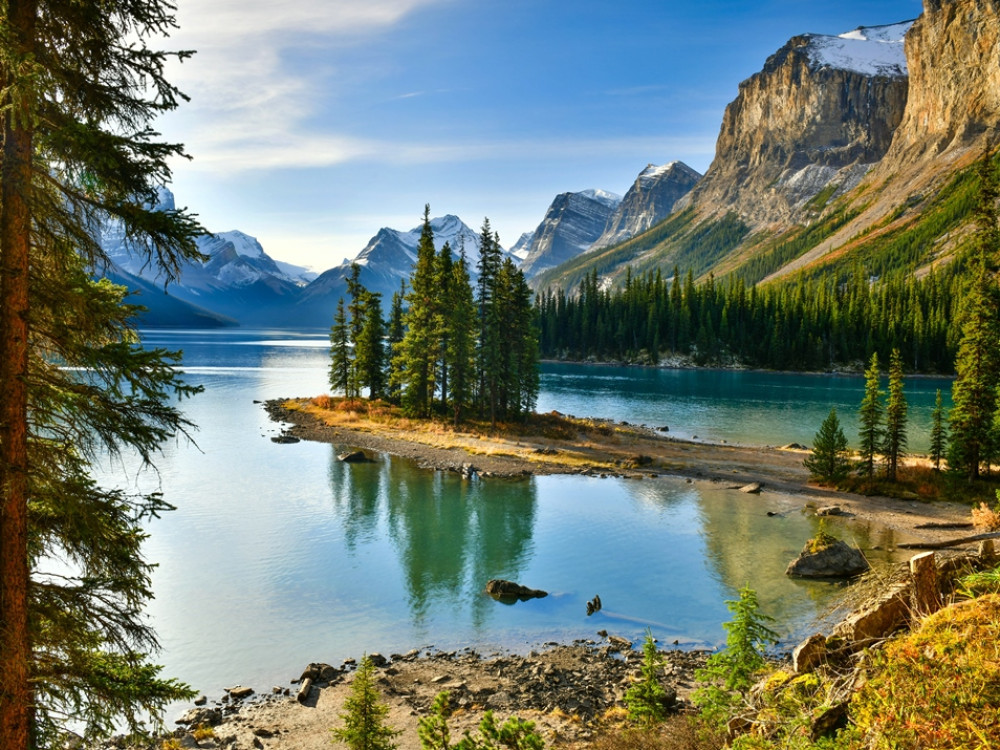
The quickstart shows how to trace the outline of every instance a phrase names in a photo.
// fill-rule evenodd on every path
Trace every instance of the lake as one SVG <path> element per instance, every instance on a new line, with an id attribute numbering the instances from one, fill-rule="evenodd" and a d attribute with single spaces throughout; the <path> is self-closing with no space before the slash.
<path id="1" fill-rule="evenodd" d="M 816 527 L 795 498 L 765 493 L 757 497 L 677 478 L 634 480 L 563 476 L 465 481 L 455 474 L 420 470 L 407 461 L 381 455 L 371 464 L 347 465 L 335 459 L 342 446 L 304 442 L 285 446 L 269 440 L 281 430 L 255 401 L 328 392 L 326 333 L 234 329 L 218 331 L 149 331 L 143 336 L 148 345 L 182 348 L 188 381 L 206 389 L 182 408 L 199 426 L 194 445 L 182 439 L 166 444 L 156 472 L 138 472 L 126 462 L 101 468 L 100 481 L 128 488 L 160 489 L 178 509 L 151 523 L 146 555 L 157 564 L 148 614 L 160 635 L 165 672 L 214 697 L 237 682 L 263 690 L 288 683 L 310 661 L 334 663 L 374 652 L 389 654 L 417 648 L 527 651 L 546 642 L 596 638 L 600 629 L 639 640 L 648 626 L 664 646 L 712 647 L 724 643 L 725 600 L 749 583 L 789 644 L 822 617 L 838 589 L 828 584 L 789 580 L 782 572 Z M 832 405 L 850 425 L 864 386 L 861 378 L 705 371 L 666 371 L 595 366 L 544 365 L 538 409 L 669 426 L 673 435 L 752 443 L 809 442 Z M 481 593 L 490 578 L 507 578 L 551 593 L 545 598 L 505 605 Z M 948 389 L 947 381 L 918 379 L 907 384 L 915 424 L 928 424 L 936 388 Z M 892 540 L 869 540 L 861 529 L 845 526 L 833 530 L 867 547 Z M 588 617 L 585 604 L 599 593 L 605 609 Z"/>

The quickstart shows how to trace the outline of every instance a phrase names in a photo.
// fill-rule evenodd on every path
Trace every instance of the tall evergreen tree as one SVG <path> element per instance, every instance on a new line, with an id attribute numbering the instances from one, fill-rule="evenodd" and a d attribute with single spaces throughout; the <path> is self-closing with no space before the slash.
<path id="1" fill-rule="evenodd" d="M 393 293 L 390 308 L 386 337 L 387 351 L 386 355 L 388 367 L 387 376 L 387 397 L 394 403 L 399 403 L 401 398 L 403 358 L 401 354 L 401 347 L 405 331 L 403 308 L 403 304 L 406 294 L 406 280 L 401 282 L 400 291 Z"/>
<path id="2" fill-rule="evenodd" d="M 186 425 L 168 399 L 188 391 L 179 380 L 167 352 L 139 349 L 121 289 L 91 279 L 94 269 L 106 260 L 91 231 L 105 221 L 118 221 L 127 240 L 171 279 L 184 259 L 198 257 L 193 238 L 201 229 L 184 211 L 154 211 L 158 186 L 169 181 L 168 159 L 183 153 L 180 145 L 160 143 L 148 125 L 157 114 L 174 108 L 182 95 L 164 78 L 164 67 L 174 54 L 156 49 L 153 40 L 175 28 L 172 5 L 155 0 L 91 3 L 55 3 L 42 0 L 9 0 L 0 16 L 0 126 L 3 132 L 0 183 L 0 747 L 7 750 L 63 744 L 68 720 L 91 741 L 119 723 L 137 727 L 144 714 L 188 693 L 177 683 L 159 678 L 147 655 L 157 643 L 140 610 L 149 596 L 149 567 L 141 558 L 144 519 L 167 507 L 158 496 L 132 496 L 98 487 L 90 477 L 88 463 L 95 455 L 131 448 L 150 461 L 160 441 Z M 67 562 L 71 570 L 50 576 L 43 567 L 55 557 Z"/>
<path id="3" fill-rule="evenodd" d="M 904 383 L 901 357 L 898 349 L 893 349 L 890 358 L 887 401 L 885 412 L 884 445 L 882 452 L 886 462 L 886 476 L 889 481 L 896 481 L 899 459 L 907 445 L 907 420 L 908 406 L 904 391 Z"/>
<path id="4" fill-rule="evenodd" d="M 1000 244 L 1000 231 L 997 220 L 998 178 L 991 156 L 987 153 L 980 162 L 980 188 L 976 211 L 976 230 L 971 282 L 960 306 L 961 337 L 956 358 L 956 377 L 952 387 L 953 406 L 949 414 L 950 432 L 948 463 L 950 468 L 965 474 L 970 481 L 978 479 L 984 458 L 988 454 L 997 403 L 997 387 L 1000 374 L 1000 302 L 995 273 L 996 254 Z"/>
<path id="5" fill-rule="evenodd" d="M 339 392 L 349 397 L 349 391 L 351 379 L 352 362 L 350 332 L 345 309 L 344 298 L 339 298 L 337 307 L 330 333 L 331 353 L 331 362 L 329 374 L 329 381 L 331 388 L 334 392 Z"/>
<path id="6" fill-rule="evenodd" d="M 365 325 L 365 316 L 367 300 L 367 291 L 360 279 L 360 265 L 355 262 L 351 262 L 349 275 L 345 279 L 349 299 L 346 309 L 349 339 L 352 344 L 356 346 Z M 356 358 L 357 353 L 355 348 L 355 356 L 351 358 L 348 381 L 345 395 L 349 398 L 359 398 L 362 385 L 362 378 Z"/>
<path id="7" fill-rule="evenodd" d="M 386 377 L 384 339 L 385 329 L 381 305 L 381 295 L 365 290 L 360 313 L 363 322 L 355 344 L 355 355 L 354 368 L 359 389 L 368 388 L 370 399 L 379 399 L 385 391 Z"/>
<path id="8" fill-rule="evenodd" d="M 495 308 L 495 291 L 502 260 L 499 243 L 486 217 L 480 233 L 480 253 L 477 266 L 478 274 L 476 295 L 477 315 L 479 326 L 477 352 L 477 399 L 480 415 L 489 416 L 492 423 L 497 418 L 499 378 L 502 367 L 501 333 Z"/>
<path id="9" fill-rule="evenodd" d="M 865 391 L 859 410 L 859 453 L 860 457 L 859 474 L 870 480 L 874 479 L 876 460 L 883 446 L 884 435 L 883 420 L 883 409 L 881 401 L 879 366 L 877 354 L 872 354 L 869 366 L 865 373 Z"/>
<path id="10" fill-rule="evenodd" d="M 450 389 L 452 413 L 455 424 L 459 423 L 473 395 L 475 370 L 475 340 L 476 311 L 466 258 L 463 252 L 452 267 L 451 295 L 448 306 L 450 335 L 447 344 L 447 358 L 450 364 Z"/>
<path id="11" fill-rule="evenodd" d="M 813 453 L 802 462 L 809 472 L 811 476 L 825 482 L 836 482 L 845 478 L 850 470 L 848 442 L 837 417 L 836 409 L 832 409 L 822 424 L 814 439 Z"/>
<path id="12" fill-rule="evenodd" d="M 434 372 L 438 350 L 436 333 L 437 327 L 437 306 L 435 264 L 436 253 L 433 232 L 429 216 L 430 206 L 426 204 L 422 229 L 417 252 L 417 259 L 410 283 L 411 291 L 407 296 L 409 307 L 404 317 L 406 329 L 401 346 L 399 367 L 403 384 L 402 401 L 405 411 L 414 416 L 427 416 L 430 412 L 431 402 L 435 393 Z"/>
<path id="13" fill-rule="evenodd" d="M 935 471 L 940 471 L 941 462 L 944 457 L 947 446 L 947 432 L 945 424 L 941 390 L 936 391 L 935 407 L 932 413 L 932 426 L 930 436 L 930 455 Z"/>

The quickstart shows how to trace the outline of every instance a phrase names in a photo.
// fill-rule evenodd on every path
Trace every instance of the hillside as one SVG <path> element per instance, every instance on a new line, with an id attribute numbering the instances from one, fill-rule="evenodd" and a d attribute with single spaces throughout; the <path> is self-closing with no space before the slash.
<path id="1" fill-rule="evenodd" d="M 812 276 L 845 271 L 860 263 L 873 277 L 889 272 L 923 274 L 930 266 L 948 262 L 962 245 L 976 182 L 969 169 L 995 137 L 1000 107 L 998 3 L 967 0 L 927 0 L 918 20 L 880 27 L 862 27 L 838 36 L 807 34 L 795 37 L 768 59 L 760 72 L 743 82 L 723 118 L 714 161 L 702 180 L 676 204 L 670 217 L 631 239 L 584 255 L 534 277 L 533 287 L 574 291 L 586 274 L 596 271 L 603 287 L 622 284 L 628 268 L 634 273 L 657 270 L 668 276 L 675 265 L 700 277 L 737 275 L 749 283 L 777 279 L 805 270 Z"/>

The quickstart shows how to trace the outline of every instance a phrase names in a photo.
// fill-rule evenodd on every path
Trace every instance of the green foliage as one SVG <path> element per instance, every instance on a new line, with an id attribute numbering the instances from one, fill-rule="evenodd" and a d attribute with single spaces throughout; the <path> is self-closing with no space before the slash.
<path id="1" fill-rule="evenodd" d="M 745 585 L 739 592 L 740 599 L 725 602 L 733 616 L 733 620 L 724 624 L 727 635 L 726 649 L 709 657 L 704 668 L 696 673 L 696 678 L 707 685 L 698 689 L 693 696 L 693 702 L 700 707 L 704 718 L 713 723 L 724 723 L 743 702 L 744 697 L 766 665 L 764 653 L 765 645 L 777 642 L 777 633 L 767 625 L 772 619 L 760 611 L 756 592 Z"/>
<path id="2" fill-rule="evenodd" d="M 906 432 L 908 405 L 905 397 L 902 364 L 898 349 L 893 349 L 890 358 L 888 389 L 885 417 L 882 454 L 886 463 L 886 477 L 891 482 L 896 482 L 898 462 L 907 445 L 907 436 Z"/>
<path id="3" fill-rule="evenodd" d="M 876 460 L 882 449 L 884 438 L 882 395 L 880 388 L 879 364 L 877 354 L 872 354 L 869 366 L 865 373 L 865 391 L 859 410 L 859 452 L 860 458 L 858 473 L 869 481 L 874 480 Z"/>
<path id="4" fill-rule="evenodd" d="M 804 459 L 803 464 L 813 478 L 826 482 L 835 483 L 845 478 L 850 470 L 850 456 L 847 439 L 841 427 L 835 408 L 832 408 L 828 416 L 822 424 L 814 439 L 812 455 Z"/>
<path id="5" fill-rule="evenodd" d="M 932 426 L 930 436 L 930 457 L 935 471 L 940 471 L 941 462 L 944 457 L 947 446 L 947 430 L 944 419 L 945 415 L 943 406 L 941 390 L 937 389 L 935 400 L 935 407 L 932 414 Z"/>
<path id="6" fill-rule="evenodd" d="M 335 740 L 345 743 L 352 750 L 392 750 L 397 746 L 393 740 L 402 732 L 393 729 L 384 723 L 389 710 L 388 706 L 381 702 L 379 693 L 375 683 L 374 666 L 366 654 L 360 662 L 352 683 L 350 693 L 344 704 L 344 712 L 340 716 L 345 725 L 341 728 L 331 730 Z"/>
<path id="7" fill-rule="evenodd" d="M 347 323 L 346 312 L 343 297 L 338 304 L 330 334 L 331 352 L 331 361 L 329 373 L 329 383 L 333 391 L 342 393 L 348 397 L 351 380 L 351 374 L 353 363 L 349 329 Z"/>
<path id="8" fill-rule="evenodd" d="M 486 711 L 478 727 L 476 735 L 466 732 L 458 743 L 450 744 L 450 733 L 447 722 L 450 715 L 448 692 L 441 692 L 436 698 L 432 706 L 432 714 L 421 718 L 418 723 L 418 732 L 423 750 L 543 750 L 544 742 L 541 736 L 536 732 L 534 723 L 515 717 L 508 718 L 502 725 L 498 725 L 492 711 Z"/>
<path id="9" fill-rule="evenodd" d="M 624 697 L 624 702 L 628 710 L 630 718 L 647 726 L 663 721 L 667 717 L 666 692 L 660 682 L 659 673 L 665 662 L 663 656 L 657 651 L 651 630 L 647 628 L 643 649 L 643 661 L 640 669 L 642 678 L 629 688 Z"/>
<path id="10" fill-rule="evenodd" d="M 809 540 L 809 551 L 814 554 L 823 550 L 831 546 L 837 542 L 837 538 L 828 532 L 825 518 L 820 518 L 816 534 Z"/>

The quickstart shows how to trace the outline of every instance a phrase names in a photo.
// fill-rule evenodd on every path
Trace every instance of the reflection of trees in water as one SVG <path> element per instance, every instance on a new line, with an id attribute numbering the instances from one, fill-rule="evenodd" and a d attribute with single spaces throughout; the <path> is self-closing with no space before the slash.
<path id="1" fill-rule="evenodd" d="M 791 579 L 784 572 L 789 562 L 798 555 L 806 541 L 817 532 L 818 521 L 814 516 L 803 514 L 800 510 L 774 507 L 763 496 L 749 496 L 736 491 L 708 490 L 701 493 L 700 512 L 708 562 L 729 593 L 726 598 L 735 598 L 739 588 L 747 584 L 757 592 L 762 611 L 775 618 L 779 632 L 784 632 L 788 623 L 822 616 L 839 589 L 829 583 Z M 867 537 L 862 534 L 853 534 L 843 527 L 829 525 L 831 532 L 853 544 L 867 547 Z M 812 612 L 803 612 L 804 601 L 812 601 Z M 768 517 L 768 510 L 780 511 L 779 515 Z"/>
<path id="2" fill-rule="evenodd" d="M 477 483 L 478 499 L 475 505 L 475 536 L 476 552 L 472 558 L 471 583 L 473 624 L 478 627 L 484 622 L 494 602 L 482 594 L 486 582 L 493 578 L 503 578 L 520 582 L 521 573 L 527 567 L 533 547 L 532 541 L 537 509 L 537 488 L 533 479 L 516 480 L 492 480 Z"/>
<path id="3" fill-rule="evenodd" d="M 342 462 L 337 458 L 338 450 L 332 446 L 328 475 L 334 505 L 341 517 L 344 529 L 344 539 L 349 550 L 354 551 L 357 547 L 359 541 L 371 540 L 378 536 L 379 510 L 379 500 L 382 493 L 383 467 L 381 463 L 368 463 L 350 464 Z"/>
<path id="4" fill-rule="evenodd" d="M 427 619 L 433 605 L 457 609 L 471 604 L 476 625 L 482 622 L 492 601 L 481 595 L 487 579 L 500 577 L 517 579 L 529 560 L 536 513 L 536 489 L 533 480 L 464 480 L 455 474 L 417 469 L 404 460 L 388 458 L 372 464 L 348 464 L 338 461 L 333 450 L 328 474 L 334 505 L 341 518 L 347 549 L 354 551 L 360 542 L 376 539 L 381 532 L 387 534 L 398 554 L 415 624 Z M 387 530 L 379 531 L 384 517 Z"/>

